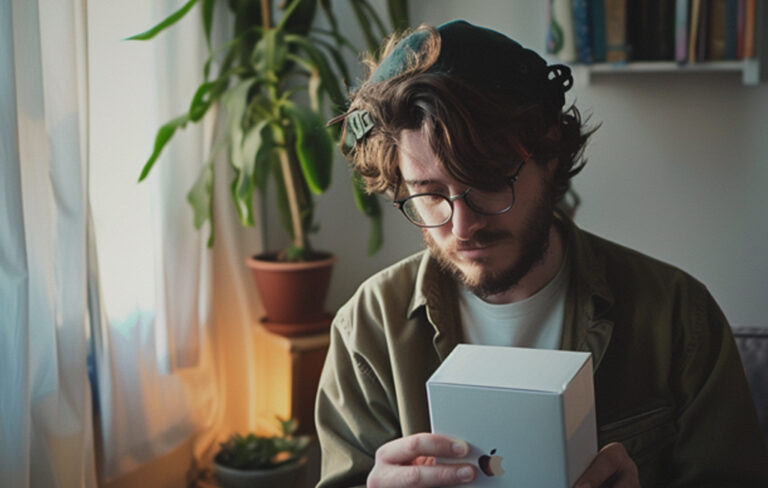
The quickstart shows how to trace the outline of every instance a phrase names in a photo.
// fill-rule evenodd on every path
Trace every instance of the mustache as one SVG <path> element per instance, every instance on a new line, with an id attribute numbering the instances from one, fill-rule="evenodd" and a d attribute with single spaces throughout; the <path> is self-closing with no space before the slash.
<path id="1" fill-rule="evenodd" d="M 511 234 L 502 230 L 498 230 L 480 229 L 469 240 L 457 242 L 454 247 L 458 250 L 462 250 L 488 246 L 502 240 L 512 237 Z"/>

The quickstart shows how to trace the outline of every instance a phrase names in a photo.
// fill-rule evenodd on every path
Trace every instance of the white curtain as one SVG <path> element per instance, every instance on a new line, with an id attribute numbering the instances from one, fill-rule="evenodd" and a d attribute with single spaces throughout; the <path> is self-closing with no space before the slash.
<path id="1" fill-rule="evenodd" d="M 86 360 L 88 340 L 87 283 L 87 202 L 86 198 L 88 121 L 87 116 L 87 75 L 85 43 L 85 8 L 83 0 L 0 0 L 0 151 L 2 167 L 0 202 L 0 436 L 0 482 L 3 487 L 96 487 L 91 412 L 91 398 L 87 379 Z"/>
<path id="2" fill-rule="evenodd" d="M 101 476 L 106 481 L 115 480 L 172 451 L 194 435 L 200 435 L 199 449 L 202 457 L 214 443 L 215 430 L 221 418 L 221 402 L 211 355 L 210 251 L 206 248 L 207 228 L 196 232 L 185 196 L 203 165 L 209 145 L 206 127 L 192 127 L 176 135 L 145 182 L 136 184 L 142 165 L 151 152 L 155 131 L 165 122 L 183 112 L 201 77 L 199 67 L 206 54 L 197 13 L 150 42 L 124 41 L 126 37 L 141 32 L 178 8 L 179 2 L 142 0 L 134 2 L 89 2 L 90 109 L 92 128 L 90 189 L 97 243 L 101 310 L 94 327 L 98 399 L 103 458 Z"/>
<path id="3" fill-rule="evenodd" d="M 191 440 L 198 465 L 209 460 L 217 441 L 233 430 L 245 431 L 255 427 L 250 298 L 253 290 L 243 265 L 244 244 L 257 253 L 257 234 L 243 241 L 228 202 L 226 161 L 217 160 L 217 247 L 213 252 L 205 247 L 208 229 L 196 232 L 185 196 L 201 166 L 205 164 L 215 117 L 177 134 L 146 183 L 135 182 L 152 146 L 155 132 L 162 123 L 184 111 L 200 78 L 200 66 L 206 55 L 198 11 L 160 37 L 145 43 L 121 40 L 154 24 L 184 4 L 180 0 L 116 2 L 80 0 L 0 0 L 0 321 L 0 485 L 4 487 L 89 487 L 137 476 L 143 487 L 168 486 L 168 478 L 142 477 L 142 468 Z M 96 411 L 92 411 L 86 361 L 89 345 L 93 346 Z M 195 471 L 171 478 L 180 481 Z"/>
<path id="4" fill-rule="evenodd" d="M 251 341 L 251 314 L 247 296 L 249 287 L 238 229 L 229 198 L 229 174 L 224 158 L 216 160 L 216 249 L 207 249 L 209 223 L 197 232 L 186 196 L 209 155 L 216 118 L 213 110 L 200 125 L 191 125 L 176 133 L 145 182 L 135 183 L 151 150 L 157 128 L 185 111 L 202 78 L 201 67 L 208 55 L 197 8 L 171 28 L 148 42 L 122 40 L 159 22 L 185 3 L 178 0 L 117 2 L 89 1 L 88 28 L 91 134 L 91 170 L 90 189 L 98 253 L 101 312 L 95 326 L 99 408 L 103 458 L 100 475 L 106 482 L 136 475 L 144 487 L 165 485 L 144 475 L 141 468 L 194 438 L 195 463 L 190 474 L 209 460 L 220 440 L 233 429 L 248 430 L 254 425 L 253 357 Z M 230 20 L 217 11 L 215 31 Z"/>

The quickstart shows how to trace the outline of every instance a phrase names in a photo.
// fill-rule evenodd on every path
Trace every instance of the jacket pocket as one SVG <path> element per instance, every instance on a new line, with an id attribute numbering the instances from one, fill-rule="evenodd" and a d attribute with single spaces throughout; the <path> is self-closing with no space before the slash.
<path id="1" fill-rule="evenodd" d="M 671 407 L 666 406 L 658 406 L 643 410 L 638 413 L 601 425 L 598 429 L 599 444 L 602 446 L 612 442 L 621 442 L 635 462 L 639 466 L 659 460 L 662 451 L 673 442 L 677 431 Z"/>

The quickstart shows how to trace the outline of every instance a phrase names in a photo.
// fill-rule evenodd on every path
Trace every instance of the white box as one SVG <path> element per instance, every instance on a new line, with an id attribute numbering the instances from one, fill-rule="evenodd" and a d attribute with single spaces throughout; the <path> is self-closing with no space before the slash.
<path id="1" fill-rule="evenodd" d="M 570 488 L 594 458 L 597 448 L 591 353 L 581 352 L 459 344 L 426 382 L 432 431 L 467 441 L 471 449 L 469 455 L 462 460 L 440 458 L 439 462 L 470 462 L 479 468 L 475 482 L 466 486 L 487 487 L 525 487 Z M 485 473 L 496 470 L 496 475 Z M 503 475 L 498 468 L 500 462 Z"/>

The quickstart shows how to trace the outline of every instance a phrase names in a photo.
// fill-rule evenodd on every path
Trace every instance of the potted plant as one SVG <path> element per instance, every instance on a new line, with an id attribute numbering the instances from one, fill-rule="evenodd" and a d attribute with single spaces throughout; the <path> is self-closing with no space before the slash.
<path id="1" fill-rule="evenodd" d="M 274 183 L 273 199 L 278 208 L 281 221 L 291 240 L 291 245 L 281 250 L 266 252 L 246 260 L 254 273 L 266 312 L 265 325 L 283 326 L 282 332 L 295 333 L 297 323 L 309 327 L 328 326 L 323 306 L 334 255 L 312 249 L 307 235 L 317 228 L 314 221 L 314 197 L 326 191 L 330 184 L 334 143 L 339 139 L 338 127 L 326 127 L 325 120 L 344 111 L 345 99 L 344 86 L 349 77 L 344 58 L 344 50 L 357 51 L 341 32 L 330 0 L 293 0 L 284 2 L 277 22 L 271 0 L 226 0 L 233 22 L 232 38 L 220 48 L 213 50 L 203 66 L 204 81 L 193 96 L 189 110 L 165 124 L 158 130 L 151 155 L 143 167 L 139 180 L 146 178 L 167 143 L 178 129 L 200 121 L 211 107 L 219 105 L 224 109 L 226 120 L 211 157 L 188 194 L 188 200 L 194 210 L 194 223 L 198 229 L 212 217 L 213 156 L 226 147 L 232 172 L 231 195 L 242 226 L 254 226 L 252 202 L 256 193 L 266 202 L 268 180 Z M 358 207 L 372 222 L 367 252 L 372 255 L 380 248 L 382 240 L 380 208 L 374 196 L 365 193 L 359 177 L 352 175 L 354 199 Z M 148 40 L 175 23 L 200 2 L 206 38 L 210 47 L 215 0 L 189 0 L 183 7 L 154 27 L 129 39 Z M 367 0 L 345 0 L 353 11 L 370 49 L 374 49 L 388 32 Z M 388 0 L 389 13 L 396 30 L 407 26 L 407 0 Z M 314 25 L 319 12 L 324 12 L 329 27 L 321 30 Z M 276 284 L 265 284 L 261 279 L 275 275 L 276 270 L 279 277 Z M 298 278 L 300 289 L 291 288 L 292 277 Z M 319 269 L 320 279 L 312 281 L 313 269 Z M 281 303 L 289 303 L 285 311 L 274 309 Z M 218 63 L 218 75 L 212 76 L 212 67 Z M 213 228 L 212 224 L 208 244 L 213 245 Z M 319 291 L 320 297 L 311 297 Z"/>
<path id="2" fill-rule="evenodd" d="M 214 469 L 216 478 L 223 488 L 263 488 L 295 486 L 306 465 L 305 454 L 310 444 L 309 435 L 294 436 L 298 423 L 295 419 L 280 420 L 281 432 L 277 435 L 257 435 L 251 432 L 244 436 L 236 433 L 220 444 L 220 448 L 214 459 Z"/>

